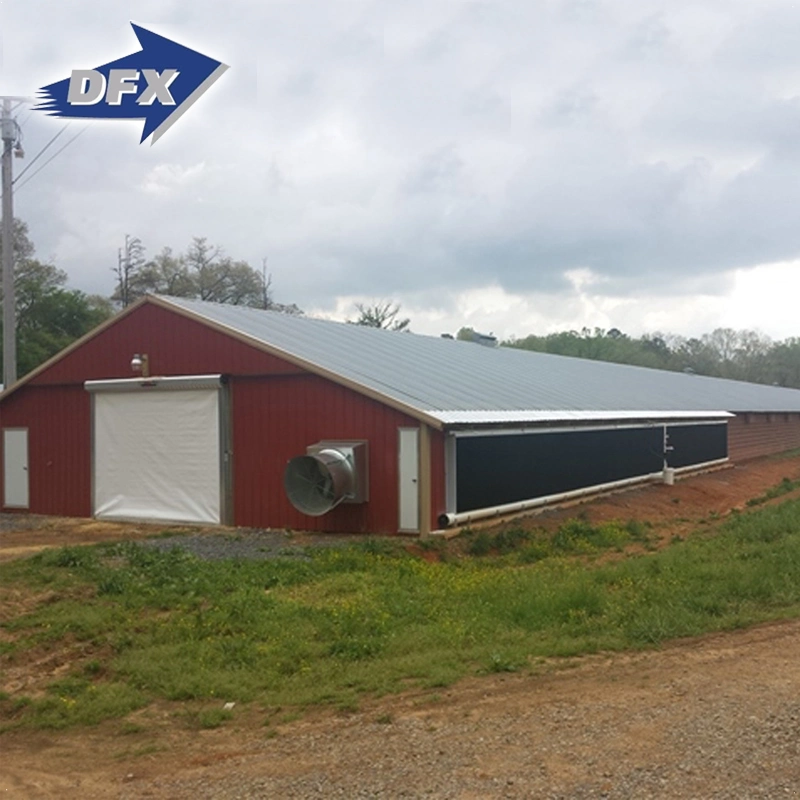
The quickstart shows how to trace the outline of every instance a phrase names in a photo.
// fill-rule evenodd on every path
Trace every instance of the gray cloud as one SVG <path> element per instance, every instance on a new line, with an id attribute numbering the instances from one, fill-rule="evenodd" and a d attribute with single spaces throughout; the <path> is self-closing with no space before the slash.
<path id="1" fill-rule="evenodd" d="M 208 0 L 116 3 L 82 0 L 78 22 L 69 4 L 42 10 L 19 0 L 3 5 L 4 85 L 29 93 L 76 68 L 115 58 L 136 48 L 127 16 L 231 64 L 224 78 L 155 147 L 137 145 L 141 123 L 96 123 L 18 194 L 17 213 L 29 222 L 40 253 L 66 269 L 80 288 L 109 293 L 116 253 L 127 232 L 141 237 L 152 253 L 167 245 L 182 250 L 193 235 L 203 235 L 256 265 L 267 255 L 281 299 L 309 306 L 330 306 L 337 295 L 440 295 L 496 283 L 510 292 L 566 292 L 569 270 L 588 269 L 599 278 L 592 291 L 601 294 L 725 292 L 730 270 L 800 256 L 800 232 L 795 219 L 800 194 L 799 122 L 800 12 L 787 2 L 583 0 L 562 3 L 324 2 L 269 4 L 236 0 L 221 6 Z M 31 156 L 64 124 L 35 113 L 25 122 L 26 149 Z"/>

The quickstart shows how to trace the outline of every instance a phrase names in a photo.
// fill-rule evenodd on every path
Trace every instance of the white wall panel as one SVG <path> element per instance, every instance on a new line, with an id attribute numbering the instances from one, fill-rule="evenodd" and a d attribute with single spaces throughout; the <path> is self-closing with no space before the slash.
<path id="1" fill-rule="evenodd" d="M 29 508 L 28 441 L 28 429 L 3 429 L 4 476 L 4 506 L 12 508 Z"/>
<path id="2" fill-rule="evenodd" d="M 418 484 L 419 468 L 419 428 L 399 428 L 399 530 L 404 531 L 414 532 L 419 530 L 419 488 Z"/>

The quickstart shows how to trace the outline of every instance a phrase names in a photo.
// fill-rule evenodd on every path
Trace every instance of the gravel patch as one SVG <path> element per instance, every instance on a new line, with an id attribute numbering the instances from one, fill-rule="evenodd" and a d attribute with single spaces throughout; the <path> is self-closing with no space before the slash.
<path id="1" fill-rule="evenodd" d="M 140 546 L 166 551 L 178 548 L 204 560 L 245 559 L 263 560 L 282 557 L 299 558 L 308 558 L 310 549 L 345 547 L 357 542 L 364 543 L 365 537 L 341 536 L 325 536 L 297 535 L 290 532 L 252 529 L 231 530 L 186 534 L 146 539 L 139 542 Z"/>
<path id="2" fill-rule="evenodd" d="M 19 514 L 9 513 L 0 513 L 0 532 L 38 530 L 42 529 L 46 526 L 50 519 L 49 517 L 24 513 Z"/>

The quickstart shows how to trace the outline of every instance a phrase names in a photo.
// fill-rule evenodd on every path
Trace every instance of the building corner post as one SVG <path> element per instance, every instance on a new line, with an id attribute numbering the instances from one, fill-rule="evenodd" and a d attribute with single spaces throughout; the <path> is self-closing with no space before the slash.
<path id="1" fill-rule="evenodd" d="M 420 425 L 419 456 L 419 480 L 418 484 L 419 496 L 419 533 L 421 538 L 428 538 L 431 533 L 431 448 L 430 427 L 424 423 Z"/>

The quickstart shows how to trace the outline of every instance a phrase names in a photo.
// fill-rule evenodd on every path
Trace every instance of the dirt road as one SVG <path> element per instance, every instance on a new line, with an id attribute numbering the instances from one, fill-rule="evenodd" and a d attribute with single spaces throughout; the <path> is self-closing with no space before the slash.
<path id="1" fill-rule="evenodd" d="M 537 674 L 474 679 L 443 691 L 384 699 L 349 715 L 320 714 L 296 722 L 264 728 L 264 715 L 250 709 L 221 729 L 196 732 L 181 730 L 165 705 L 139 715 L 140 732 L 129 732 L 119 723 L 88 732 L 4 735 L 1 739 L 0 796 L 18 798 L 188 798 L 536 798 L 790 798 L 800 796 L 800 622 L 790 622 L 675 644 L 656 652 L 589 657 L 558 668 L 545 664 Z"/>

